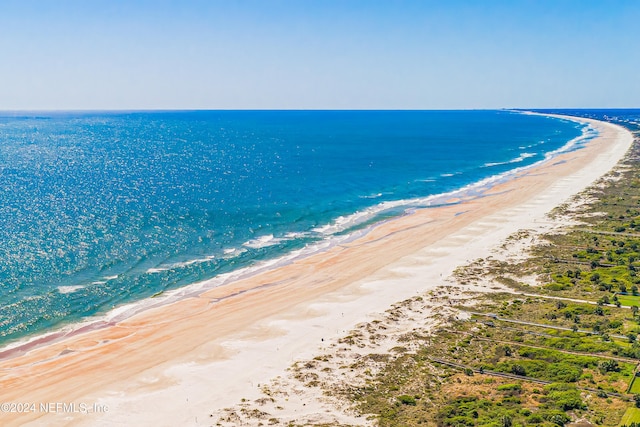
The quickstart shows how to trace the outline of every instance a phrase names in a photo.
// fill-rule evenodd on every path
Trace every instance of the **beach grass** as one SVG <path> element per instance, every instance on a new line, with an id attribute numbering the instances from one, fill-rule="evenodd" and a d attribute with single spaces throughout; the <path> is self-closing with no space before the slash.
<path id="1" fill-rule="evenodd" d="M 640 268 L 640 183 L 638 146 L 609 174 L 570 203 L 557 208 L 551 216 L 558 225 L 541 234 L 520 230 L 507 239 L 503 246 L 504 254 L 473 261 L 455 271 L 456 286 L 444 286 L 428 293 L 394 305 L 383 318 L 361 324 L 342 338 L 332 352 L 305 362 L 298 362 L 291 368 L 293 377 L 307 390 L 320 390 L 324 396 L 348 402 L 352 411 L 368 423 L 384 427 L 439 426 L 563 426 L 577 420 L 586 420 L 592 424 L 612 427 L 640 420 L 633 398 L 640 388 L 635 376 L 640 358 L 640 316 L 632 308 L 640 281 L 635 269 Z M 438 327 L 417 328 L 416 319 L 429 308 L 438 307 L 437 314 L 427 315 L 438 320 Z M 509 255 L 510 247 L 528 246 L 526 254 Z M 493 291 L 473 292 L 466 287 L 484 285 Z M 382 351 L 375 345 L 386 340 L 395 342 Z M 398 334 L 401 325 L 411 328 Z"/>
<path id="2" fill-rule="evenodd" d="M 640 318 L 629 307 L 640 304 L 640 296 L 631 295 L 640 283 L 635 269 L 640 267 L 640 239 L 634 232 L 640 221 L 640 185 L 635 185 L 640 169 L 634 161 L 638 151 L 633 151 L 621 170 L 615 171 L 600 185 L 583 196 L 591 201 L 578 212 L 570 212 L 582 225 L 567 228 L 542 236 L 541 243 L 533 247 L 529 257 L 515 262 L 488 260 L 470 264 L 467 271 L 460 271 L 459 280 L 472 281 L 480 276 L 538 296 L 515 297 L 511 294 L 489 294 L 478 298 L 472 310 L 486 315 L 472 315 L 469 321 L 451 323 L 446 331 L 440 331 L 414 354 L 405 354 L 391 362 L 364 386 L 351 390 L 350 397 L 362 413 L 374 415 L 381 426 L 419 425 L 424 423 L 442 426 L 465 425 L 564 425 L 572 419 L 582 418 L 599 425 L 612 426 L 640 421 L 640 410 L 632 407 L 630 395 L 640 393 L 640 384 L 634 375 L 640 355 L 637 337 L 640 332 Z M 518 278 L 532 274 L 540 279 L 540 286 L 530 286 Z M 411 405 L 404 403 L 403 396 L 412 396 Z"/>
<path id="3" fill-rule="evenodd" d="M 405 426 L 562 426 L 580 418 L 601 426 L 618 426 L 634 397 L 627 392 L 640 359 L 639 317 L 617 299 L 623 285 L 633 293 L 636 264 L 632 223 L 640 222 L 640 214 L 631 203 L 640 191 L 625 187 L 633 176 L 640 176 L 635 157 L 579 198 L 580 203 L 569 204 L 558 210 L 549 227 L 536 227 L 514 233 L 497 252 L 505 234 L 483 240 L 481 232 L 469 234 L 469 249 L 447 267 L 446 274 L 461 264 L 457 276 L 438 279 L 432 264 L 417 267 L 429 256 L 404 264 L 412 274 L 395 268 L 385 278 L 395 294 L 384 299 L 380 313 L 367 306 L 367 318 L 352 329 L 328 340 L 318 338 L 308 348 L 311 355 L 292 360 L 287 373 L 257 384 L 255 394 L 246 393 L 235 407 L 221 408 L 211 399 L 210 424 L 228 427 L 239 425 L 341 426 L 356 425 Z M 479 251 L 483 259 L 464 261 L 475 245 L 474 238 L 488 249 Z M 389 301 L 395 301 L 404 275 L 411 277 L 402 301 L 389 306 Z M 213 327 L 207 322 L 192 322 L 193 327 L 205 326 L 188 338 L 194 340 Z M 271 355 L 290 354 L 281 347 L 264 350 L 265 361 Z M 524 219 L 509 230 L 533 224 Z M 312 317 L 313 326 L 303 331 L 310 334 L 318 321 Z M 435 284 L 421 288 L 426 277 Z M 227 365 L 238 372 L 246 365 Z M 422 237 L 415 248 L 426 248 Z M 283 299 L 290 306 L 292 293 Z"/>

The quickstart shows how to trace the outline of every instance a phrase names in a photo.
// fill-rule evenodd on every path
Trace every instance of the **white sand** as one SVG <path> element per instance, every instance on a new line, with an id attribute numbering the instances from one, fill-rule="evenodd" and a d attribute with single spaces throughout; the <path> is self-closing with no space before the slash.
<path id="1" fill-rule="evenodd" d="M 2 401 L 98 403 L 109 408 L 106 414 L 27 414 L 21 417 L 0 418 L 9 425 L 22 425 L 30 419 L 33 425 L 147 425 L 168 426 L 211 425 L 224 408 L 240 404 L 242 398 L 251 401 L 264 397 L 258 385 L 272 384 L 272 380 L 287 382 L 286 371 L 296 360 L 309 360 L 320 354 L 331 353 L 337 340 L 358 324 L 378 317 L 393 304 L 448 284 L 447 279 L 457 267 L 491 255 L 514 231 L 537 228 L 549 223 L 546 214 L 611 170 L 631 146 L 633 136 L 621 127 L 601 122 L 579 119 L 597 128 L 602 135 L 583 149 L 562 155 L 492 190 L 494 195 L 451 207 L 425 210 L 381 225 L 361 239 L 278 269 L 170 306 L 143 313 L 114 327 L 33 351 L 23 356 L 0 362 Z M 364 426 L 366 420 L 346 414 L 320 395 L 308 394 L 302 399 L 279 399 L 288 403 L 277 414 L 281 420 L 337 421 Z M 239 290 L 248 291 L 213 305 L 210 299 Z M 433 318 L 434 305 L 422 307 L 423 320 Z M 279 283 L 269 288 L 260 287 L 266 283 Z M 400 328 L 411 328 L 409 319 Z M 74 351 L 60 357 L 64 349 Z"/>

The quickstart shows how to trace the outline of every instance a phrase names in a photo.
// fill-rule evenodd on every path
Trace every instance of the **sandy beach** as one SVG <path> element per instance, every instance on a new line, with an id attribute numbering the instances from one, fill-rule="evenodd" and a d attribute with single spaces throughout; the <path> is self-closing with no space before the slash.
<path id="1" fill-rule="evenodd" d="M 148 310 L 109 326 L 9 355 L 0 361 L 0 402 L 16 404 L 0 413 L 1 425 L 152 425 L 163 426 L 212 425 L 211 415 L 245 400 L 255 400 L 261 396 L 261 386 L 286 376 L 286 370 L 294 363 L 332 350 L 331 345 L 355 326 L 378 316 L 394 304 L 445 285 L 455 268 L 493 253 L 512 232 L 546 226 L 546 214 L 614 168 L 634 141 L 631 133 L 619 126 L 581 118 L 601 134 L 582 149 L 560 155 L 487 190 L 482 197 L 473 197 L 448 206 L 421 210 L 377 225 L 362 237 L 290 263 L 174 303 Z M 364 426 L 367 422 L 337 409 L 321 399 L 301 405 L 293 402 L 279 414 L 282 420 L 311 419 L 332 420 Z M 423 309 L 423 327 L 427 327 L 438 310 L 432 307 Z"/>

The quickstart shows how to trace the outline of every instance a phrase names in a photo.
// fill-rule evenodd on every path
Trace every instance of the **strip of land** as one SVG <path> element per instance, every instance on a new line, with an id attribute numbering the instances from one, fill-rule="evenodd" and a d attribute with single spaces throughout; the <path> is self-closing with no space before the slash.
<path id="1" fill-rule="evenodd" d="M 487 191 L 483 197 L 474 197 L 455 205 L 423 210 L 376 226 L 363 237 L 286 265 L 166 306 L 147 311 L 108 327 L 80 334 L 0 361 L 0 402 L 11 402 L 24 411 L 0 413 L 2 425 L 143 425 L 212 425 L 212 416 L 245 400 L 251 402 L 264 397 L 264 387 L 286 374 L 286 369 L 296 361 L 335 351 L 337 341 L 355 325 L 374 319 L 398 301 L 424 294 L 443 285 L 454 270 L 474 259 L 488 257 L 509 235 L 521 229 L 544 228 L 548 223 L 544 215 L 612 169 L 632 144 L 632 134 L 618 126 L 582 118 L 601 133 L 584 148 L 557 157 Z M 366 420 L 353 413 L 336 408 L 335 402 L 319 397 L 282 407 L 273 422 L 368 424 Z M 435 305 L 423 306 L 420 319 L 428 330 L 447 309 L 454 291 Z M 466 291 L 479 290 L 470 285 L 457 291 L 462 299 Z M 417 319 L 407 318 L 405 328 Z"/>

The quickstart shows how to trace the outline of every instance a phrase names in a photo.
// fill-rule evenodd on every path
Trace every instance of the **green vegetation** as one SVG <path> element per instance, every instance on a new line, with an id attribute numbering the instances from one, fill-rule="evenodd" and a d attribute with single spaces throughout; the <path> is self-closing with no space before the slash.
<path id="1" fill-rule="evenodd" d="M 590 205 L 569 214 L 577 216 L 582 225 L 545 236 L 545 242 L 533 248 L 529 258 L 516 261 L 481 260 L 460 273 L 460 281 L 473 280 L 480 276 L 507 285 L 528 296 L 510 293 L 485 295 L 476 301 L 470 320 L 454 322 L 431 337 L 412 337 L 419 345 L 415 352 L 403 352 L 395 358 L 388 358 L 379 373 L 372 375 L 365 385 L 349 388 L 346 392 L 362 414 L 373 414 L 381 427 L 429 425 L 446 426 L 564 426 L 572 420 L 585 419 L 593 424 L 606 426 L 631 425 L 640 421 L 640 382 L 634 377 L 640 354 L 640 309 L 640 204 L 640 157 L 635 150 L 614 177 L 589 193 Z M 523 276 L 535 276 L 545 282 L 535 287 L 517 281 Z M 555 214 L 568 214 L 566 207 Z"/>
<path id="2" fill-rule="evenodd" d="M 640 423 L 640 409 L 639 409 L 635 407 L 629 407 L 625 413 L 624 414 L 620 423 L 621 426 L 629 426 L 633 423 Z"/>
<path id="3" fill-rule="evenodd" d="M 406 395 L 402 395 L 398 397 L 398 400 L 401 404 L 406 405 L 416 406 L 416 398 L 412 396 Z"/>
<path id="4" fill-rule="evenodd" d="M 634 376 L 631 380 L 628 391 L 628 393 L 636 395 L 640 395 L 640 381 L 638 377 Z"/>
<path id="5" fill-rule="evenodd" d="M 617 299 L 621 304 L 622 306 L 633 307 L 631 306 L 640 307 L 640 296 L 636 295 L 630 295 L 616 294 Z"/>
<path id="6" fill-rule="evenodd" d="M 557 425 L 563 425 L 571 419 L 564 411 L 584 407 L 577 389 L 554 384 L 544 387 L 538 394 L 539 400 L 544 402 L 535 412 L 520 407 L 523 398 L 521 390 L 509 393 L 503 399 L 498 401 L 470 396 L 466 397 L 458 397 L 438 411 L 435 422 L 440 426 L 497 426 L 551 423 Z"/>

